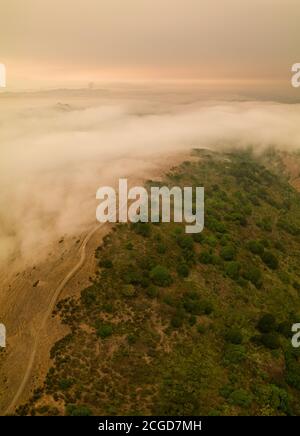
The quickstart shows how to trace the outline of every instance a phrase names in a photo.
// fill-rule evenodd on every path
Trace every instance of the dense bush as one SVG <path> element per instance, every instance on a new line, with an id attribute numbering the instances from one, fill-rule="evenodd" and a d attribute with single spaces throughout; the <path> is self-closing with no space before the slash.
<path id="1" fill-rule="evenodd" d="M 230 238 L 229 234 L 224 234 L 226 235 L 222 235 L 222 237 L 220 239 L 220 245 L 223 246 L 227 246 L 230 240 Z"/>
<path id="2" fill-rule="evenodd" d="M 298 291 L 300 291 L 300 283 L 296 281 L 294 281 L 293 284 L 294 289 Z"/>
<path id="3" fill-rule="evenodd" d="M 271 349 L 272 350 L 279 348 L 280 346 L 279 336 L 275 333 L 271 332 L 273 333 L 266 333 L 262 334 L 260 338 L 260 342 L 267 348 Z"/>
<path id="4" fill-rule="evenodd" d="M 235 212 L 235 211 L 230 214 L 230 219 L 233 221 L 238 222 L 241 226 L 246 227 L 248 223 L 247 218 L 246 216 L 239 212 Z"/>
<path id="5" fill-rule="evenodd" d="M 236 251 L 234 247 L 229 245 L 222 247 L 220 253 L 221 258 L 225 260 L 226 261 L 233 261 L 236 257 Z"/>
<path id="6" fill-rule="evenodd" d="M 284 389 L 273 384 L 272 384 L 268 386 L 269 395 L 268 396 L 268 402 L 272 408 L 276 411 L 278 411 L 277 410 L 289 415 L 290 413 L 290 403 L 289 405 L 290 400 L 288 392 Z"/>
<path id="7" fill-rule="evenodd" d="M 235 364 L 239 364 L 240 363 L 246 359 L 246 354 L 245 347 L 239 344 L 236 345 L 231 343 L 226 348 L 224 353 L 223 360 L 225 365 Z"/>
<path id="8" fill-rule="evenodd" d="M 172 278 L 168 270 L 168 269 L 163 266 L 159 265 L 158 265 L 152 269 L 150 273 L 150 277 L 155 285 L 165 287 L 169 286 L 172 282 Z"/>
<path id="9" fill-rule="evenodd" d="M 212 231 L 213 232 L 221 233 L 225 233 L 226 232 L 226 228 L 224 224 L 216 219 L 211 217 L 211 218 L 206 221 L 206 227 Z"/>
<path id="10" fill-rule="evenodd" d="M 132 227 L 135 232 L 140 235 L 144 237 L 149 237 L 151 233 L 151 226 L 149 223 L 137 222 L 139 223 L 132 224 Z"/>
<path id="11" fill-rule="evenodd" d="M 199 259 L 200 263 L 205 264 L 212 264 L 213 262 L 213 256 L 210 252 L 206 251 L 202 251 L 199 256 Z"/>
<path id="12" fill-rule="evenodd" d="M 145 288 L 149 285 L 149 276 L 148 278 L 149 273 L 141 270 L 133 266 L 127 269 L 123 275 L 122 273 L 122 277 L 125 283 L 133 285 L 139 285 Z"/>
<path id="13" fill-rule="evenodd" d="M 289 274 L 285 271 L 279 271 L 278 274 L 278 276 L 283 283 L 287 285 L 290 284 L 290 278 Z"/>
<path id="14" fill-rule="evenodd" d="M 232 328 L 228 330 L 225 336 L 226 341 L 231 343 L 232 344 L 238 345 L 242 343 L 243 339 L 243 337 L 239 329 L 235 328 Z"/>
<path id="15" fill-rule="evenodd" d="M 276 250 L 283 252 L 281 253 L 285 253 L 286 251 L 285 247 L 282 242 L 278 240 L 279 241 L 275 241 L 274 244 L 274 248 L 278 249 Z"/>
<path id="16" fill-rule="evenodd" d="M 298 361 L 292 356 L 287 355 L 287 352 L 285 356 L 286 366 L 286 371 L 285 378 L 287 383 L 298 390 L 300 390 L 300 365 Z"/>
<path id="17" fill-rule="evenodd" d="M 198 243 L 199 243 L 203 242 L 204 238 L 202 233 L 194 233 L 192 236 L 194 241 Z"/>
<path id="18" fill-rule="evenodd" d="M 252 240 L 247 243 L 247 247 L 253 254 L 262 255 L 264 251 L 264 247 L 262 243 L 260 241 Z"/>
<path id="19" fill-rule="evenodd" d="M 72 404 L 70 404 L 66 406 L 66 414 L 69 416 L 91 416 L 92 414 L 91 410 L 88 407 L 84 406 L 79 406 Z"/>
<path id="20" fill-rule="evenodd" d="M 97 336 L 101 338 L 102 339 L 104 339 L 112 335 L 113 331 L 113 329 L 111 325 L 107 324 L 103 324 L 97 328 Z"/>
<path id="21" fill-rule="evenodd" d="M 204 240 L 205 243 L 211 247 L 216 247 L 216 246 L 218 243 L 218 239 L 213 235 L 207 235 Z"/>
<path id="22" fill-rule="evenodd" d="M 263 219 L 256 224 L 263 230 L 268 231 L 266 232 L 271 232 L 272 230 L 272 225 L 269 219 L 267 218 L 265 218 Z"/>
<path id="23" fill-rule="evenodd" d="M 180 328 L 182 326 L 184 319 L 184 314 L 181 310 L 177 311 L 171 319 L 171 326 L 174 328 Z"/>
<path id="24" fill-rule="evenodd" d="M 152 285 L 151 285 L 147 288 L 146 293 L 149 298 L 153 298 L 157 297 L 159 293 L 158 294 L 158 290 L 156 286 Z"/>
<path id="25" fill-rule="evenodd" d="M 63 378 L 65 379 L 61 379 L 58 383 L 60 389 L 62 390 L 66 390 L 71 387 L 74 381 L 72 379 L 68 378 Z"/>
<path id="26" fill-rule="evenodd" d="M 99 266 L 102 268 L 108 268 L 108 269 L 113 267 L 113 264 L 111 260 L 109 259 L 103 259 L 99 262 Z"/>
<path id="27" fill-rule="evenodd" d="M 183 263 L 179 264 L 177 268 L 177 272 L 180 277 L 188 277 L 189 273 L 189 269 L 187 265 Z"/>
<path id="28" fill-rule="evenodd" d="M 93 305 L 96 301 L 98 292 L 94 285 L 85 289 L 81 292 L 81 300 L 83 304 L 87 307 L 89 307 Z"/>
<path id="29" fill-rule="evenodd" d="M 226 275 L 230 277 L 231 279 L 236 280 L 239 278 L 240 272 L 240 265 L 239 263 L 235 261 L 231 261 L 226 265 L 225 270 Z"/>
<path id="30" fill-rule="evenodd" d="M 257 329 L 262 333 L 269 333 L 275 330 L 276 328 L 276 322 L 275 317 L 271 314 L 264 314 L 259 320 L 257 324 Z"/>
<path id="31" fill-rule="evenodd" d="M 280 218 L 278 221 L 277 226 L 282 229 L 288 233 L 293 236 L 298 236 L 300 233 L 300 227 L 296 224 L 284 218 Z"/>
<path id="32" fill-rule="evenodd" d="M 201 315 L 205 314 L 208 315 L 213 311 L 213 307 L 212 303 L 208 300 L 202 299 L 204 300 L 199 300 L 197 297 L 196 299 L 192 298 L 188 295 L 185 295 L 183 299 L 183 306 L 185 310 L 189 313 L 193 315 Z"/>
<path id="33" fill-rule="evenodd" d="M 135 287 L 131 284 L 127 284 L 122 287 L 122 295 L 125 297 L 130 298 L 135 296 L 136 295 L 136 291 Z"/>
<path id="34" fill-rule="evenodd" d="M 239 389 L 232 392 L 229 397 L 229 402 L 235 405 L 242 407 L 249 407 L 252 401 L 252 396 L 250 393 L 243 389 Z"/>
<path id="35" fill-rule="evenodd" d="M 270 269 L 275 270 L 277 269 L 279 265 L 278 261 L 276 257 L 272 252 L 268 251 L 264 251 L 264 252 L 261 256 L 261 258 L 263 261 Z"/>
<path id="36" fill-rule="evenodd" d="M 278 333 L 286 337 L 286 338 L 290 338 L 291 334 L 291 327 L 293 323 L 292 319 L 291 321 L 284 321 L 278 324 L 277 329 Z"/>
<path id="37" fill-rule="evenodd" d="M 159 244 L 158 242 L 157 248 L 157 252 L 160 254 L 165 254 L 167 249 L 166 245 L 164 243 L 160 242 Z"/>
<path id="38" fill-rule="evenodd" d="M 257 288 L 261 288 L 262 284 L 262 276 L 261 272 L 257 267 L 249 265 L 243 272 L 243 277 L 247 280 L 254 284 Z"/>
<path id="39" fill-rule="evenodd" d="M 178 236 L 177 237 L 177 242 L 180 247 L 180 248 L 185 249 L 192 250 L 194 242 L 192 237 L 190 236 L 184 235 L 180 235 Z"/>
<path id="40" fill-rule="evenodd" d="M 202 324 L 198 324 L 197 327 L 197 332 L 201 334 L 204 334 L 206 331 L 206 327 Z"/>

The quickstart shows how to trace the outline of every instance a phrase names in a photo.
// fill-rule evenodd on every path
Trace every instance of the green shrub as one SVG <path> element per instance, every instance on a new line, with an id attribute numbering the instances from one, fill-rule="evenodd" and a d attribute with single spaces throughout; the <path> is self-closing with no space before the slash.
<path id="1" fill-rule="evenodd" d="M 228 263 L 225 267 L 225 271 L 226 275 L 230 277 L 231 279 L 236 280 L 239 278 L 240 272 L 240 265 L 239 263 L 235 261 L 230 261 L 232 262 L 228 262 Z"/>
<path id="2" fill-rule="evenodd" d="M 123 279 L 126 284 L 131 285 L 139 285 L 145 288 L 146 287 L 148 286 L 150 282 L 148 276 L 148 272 L 146 273 L 143 271 L 134 267 L 129 267 L 122 276 Z"/>
<path id="3" fill-rule="evenodd" d="M 124 285 L 122 289 L 122 295 L 125 297 L 131 298 L 135 296 L 136 295 L 136 291 L 135 287 L 131 284 L 126 284 L 128 285 Z"/>
<path id="4" fill-rule="evenodd" d="M 187 265 L 183 263 L 181 263 L 177 268 L 177 272 L 180 277 L 184 277 L 184 278 L 188 277 L 189 273 L 189 269 Z"/>
<path id="5" fill-rule="evenodd" d="M 230 238 L 228 234 L 224 234 L 226 235 L 222 235 L 221 239 L 220 237 L 220 242 L 221 246 L 227 246 L 230 240 Z"/>
<path id="6" fill-rule="evenodd" d="M 238 364 L 240 363 L 246 359 L 246 354 L 245 347 L 241 345 L 237 344 L 238 345 L 232 344 L 230 344 L 226 347 L 223 358 L 225 365 L 234 364 Z"/>
<path id="7" fill-rule="evenodd" d="M 158 265 L 152 269 L 150 273 L 150 277 L 154 284 L 158 286 L 166 287 L 170 285 L 172 282 L 172 278 L 168 270 L 168 269 L 163 266 L 159 265 Z"/>
<path id="8" fill-rule="evenodd" d="M 70 388 L 74 382 L 73 380 L 69 378 L 64 378 L 66 379 L 61 379 L 58 384 L 60 389 L 62 390 L 66 390 Z"/>
<path id="9" fill-rule="evenodd" d="M 99 266 L 102 268 L 106 268 L 109 269 L 113 267 L 113 264 L 111 260 L 109 259 L 103 259 L 99 262 Z"/>
<path id="10" fill-rule="evenodd" d="M 261 272 L 257 267 L 249 265 L 243 272 L 243 277 L 247 280 L 254 284 L 257 288 L 261 288 L 262 284 L 262 276 Z"/>
<path id="11" fill-rule="evenodd" d="M 224 224 L 216 219 L 211 217 L 211 218 L 206 221 L 206 227 L 212 231 L 213 232 L 224 233 L 226 232 L 226 228 Z"/>
<path id="12" fill-rule="evenodd" d="M 261 242 L 254 240 L 252 240 L 247 243 L 247 247 L 253 254 L 262 255 L 264 251 L 264 247 Z"/>
<path id="13" fill-rule="evenodd" d="M 92 414 L 91 410 L 88 407 L 84 406 L 79 406 L 72 404 L 70 404 L 66 406 L 66 414 L 69 416 L 91 416 Z"/>
<path id="14" fill-rule="evenodd" d="M 223 398 L 228 399 L 230 395 L 231 395 L 234 390 L 234 389 L 231 384 L 226 384 L 219 389 L 219 393 Z"/>
<path id="15" fill-rule="evenodd" d="M 294 281 L 293 284 L 294 289 L 298 291 L 300 291 L 300 283 L 296 281 Z"/>
<path id="16" fill-rule="evenodd" d="M 214 308 L 212 303 L 210 301 L 206 300 L 202 300 L 200 303 L 200 304 L 202 307 L 203 312 L 205 315 L 209 315 L 213 312 Z"/>
<path id="17" fill-rule="evenodd" d="M 293 323 L 291 320 L 291 322 L 287 321 L 284 321 L 278 324 L 277 329 L 278 333 L 286 337 L 286 338 L 290 338 L 291 334 L 291 327 Z"/>
<path id="18" fill-rule="evenodd" d="M 241 344 L 243 340 L 243 337 L 239 329 L 236 328 L 232 328 L 228 330 L 225 336 L 226 341 L 231 343 L 237 345 Z"/>
<path id="19" fill-rule="evenodd" d="M 132 227 L 135 232 L 136 233 L 144 237 L 149 237 L 151 233 L 151 225 L 148 223 L 139 222 L 137 223 L 132 224 Z"/>
<path id="20" fill-rule="evenodd" d="M 94 286 L 90 286 L 82 291 L 81 294 L 81 300 L 84 305 L 88 308 L 90 307 L 96 302 L 97 298 L 97 294 L 98 294 L 97 290 Z"/>
<path id="21" fill-rule="evenodd" d="M 160 242 L 157 246 L 157 252 L 160 254 L 165 254 L 167 249 L 166 245 L 165 244 L 161 242 L 161 244 Z"/>
<path id="22" fill-rule="evenodd" d="M 287 356 L 285 356 L 286 364 L 286 372 L 285 377 L 287 384 L 297 389 L 298 390 L 300 390 L 300 366 L 298 362 L 293 358 L 287 358 Z"/>
<path id="23" fill-rule="evenodd" d="M 198 323 L 197 328 L 198 333 L 203 334 L 206 332 L 206 329 L 204 325 L 200 324 L 199 325 Z"/>
<path id="24" fill-rule="evenodd" d="M 268 232 L 271 232 L 272 230 L 272 225 L 268 218 L 264 218 L 256 224 L 262 229 Z"/>
<path id="25" fill-rule="evenodd" d="M 290 221 L 287 220 L 289 219 L 281 218 L 278 221 L 277 226 L 282 229 L 286 232 L 293 236 L 297 236 L 300 234 L 300 230 L 298 225 Z"/>
<path id="26" fill-rule="evenodd" d="M 215 247 L 216 246 L 218 242 L 217 238 L 213 235 L 209 235 L 205 237 L 205 243 L 210 246 L 213 247 Z"/>
<path id="27" fill-rule="evenodd" d="M 171 326 L 176 329 L 181 327 L 183 323 L 184 319 L 184 313 L 183 315 L 182 311 L 177 311 L 175 315 L 171 318 Z"/>
<path id="28" fill-rule="evenodd" d="M 290 401 L 288 392 L 284 389 L 272 384 L 270 385 L 269 386 L 269 403 L 273 409 L 281 411 L 285 413 L 286 414 L 290 414 L 290 408 L 289 401 Z"/>
<path id="29" fill-rule="evenodd" d="M 193 315 L 207 315 L 211 314 L 213 310 L 213 306 L 211 302 L 207 300 L 201 300 L 189 298 L 188 296 L 185 296 L 183 300 L 183 306 L 185 310 L 189 313 Z"/>
<path id="30" fill-rule="evenodd" d="M 275 317 L 271 314 L 264 314 L 259 320 L 257 324 L 257 329 L 262 333 L 269 333 L 275 330 L 276 328 L 276 322 Z"/>
<path id="31" fill-rule="evenodd" d="M 239 223 L 242 227 L 246 227 L 248 223 L 247 220 L 246 216 L 241 213 L 237 212 L 232 212 L 230 216 L 231 220 Z"/>
<path id="32" fill-rule="evenodd" d="M 135 344 L 136 343 L 138 338 L 137 337 L 135 334 L 128 334 L 127 339 L 128 344 L 131 345 Z"/>
<path id="33" fill-rule="evenodd" d="M 279 336 L 275 333 L 263 333 L 260 338 L 260 342 L 267 348 L 271 349 L 272 350 L 278 349 L 280 346 Z"/>
<path id="34" fill-rule="evenodd" d="M 202 251 L 199 256 L 199 259 L 200 263 L 205 264 L 212 264 L 213 260 L 213 255 L 207 251 Z"/>
<path id="35" fill-rule="evenodd" d="M 229 245 L 222 247 L 220 254 L 221 258 L 225 260 L 226 261 L 233 261 L 236 257 L 236 251 L 234 247 Z"/>
<path id="36" fill-rule="evenodd" d="M 146 293 L 149 298 L 155 298 L 157 297 L 159 293 L 157 287 L 153 286 L 155 285 L 151 285 L 147 288 Z"/>
<path id="37" fill-rule="evenodd" d="M 189 324 L 192 326 L 196 324 L 197 320 L 195 316 L 193 315 L 191 315 L 188 320 Z"/>
<path id="38" fill-rule="evenodd" d="M 275 241 L 274 246 L 274 248 L 278 249 L 277 250 L 282 252 L 283 253 L 287 252 L 286 251 L 285 247 L 281 241 Z"/>
<path id="39" fill-rule="evenodd" d="M 201 232 L 199 233 L 195 233 L 192 235 L 193 239 L 196 243 L 200 243 L 203 242 L 204 238 L 203 234 Z"/>
<path id="40" fill-rule="evenodd" d="M 192 237 L 190 236 L 184 235 L 180 235 L 178 236 L 177 237 L 177 242 L 180 247 L 180 248 L 185 249 L 192 250 L 194 242 Z"/>
<path id="41" fill-rule="evenodd" d="M 263 239 L 260 240 L 261 244 L 265 247 L 263 248 L 270 248 L 270 243 L 268 239 L 263 238 Z"/>
<path id="42" fill-rule="evenodd" d="M 103 325 L 97 328 L 97 336 L 101 338 L 102 339 L 104 339 L 112 335 L 113 331 L 113 329 L 111 325 L 107 324 L 103 324 Z"/>
<path id="43" fill-rule="evenodd" d="M 243 389 L 239 389 L 232 392 L 229 397 L 229 402 L 234 405 L 240 406 L 241 407 L 245 407 L 245 408 L 250 406 L 252 401 L 252 396 L 250 393 Z"/>
<path id="44" fill-rule="evenodd" d="M 278 269 L 279 264 L 277 259 L 275 255 L 272 252 L 268 251 L 264 251 L 264 252 L 261 256 L 261 258 L 263 261 L 270 269 L 274 270 Z"/>
<path id="45" fill-rule="evenodd" d="M 290 284 L 290 277 L 288 273 L 284 271 L 279 271 L 278 274 L 278 276 L 282 282 L 283 283 L 287 285 Z"/>

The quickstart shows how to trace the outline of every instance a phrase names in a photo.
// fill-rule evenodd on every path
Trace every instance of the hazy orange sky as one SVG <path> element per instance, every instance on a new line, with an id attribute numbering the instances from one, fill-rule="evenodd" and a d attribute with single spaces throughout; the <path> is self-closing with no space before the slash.
<path id="1" fill-rule="evenodd" d="M 8 88 L 35 88 L 65 86 L 86 86 L 88 82 L 139 80 L 167 79 L 182 80 L 194 79 L 207 80 L 289 80 L 291 65 L 300 61 L 299 33 L 300 29 L 300 0 L 294 0 L 75 0 L 1 0 L 0 13 L 0 62 L 6 64 Z"/>

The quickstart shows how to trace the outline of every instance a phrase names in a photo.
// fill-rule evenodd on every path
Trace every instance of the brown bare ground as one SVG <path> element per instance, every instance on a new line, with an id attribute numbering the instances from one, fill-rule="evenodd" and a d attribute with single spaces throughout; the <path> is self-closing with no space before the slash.
<path id="1" fill-rule="evenodd" d="M 300 191 L 300 157 L 293 154 L 293 155 L 286 153 L 282 153 L 282 161 L 288 175 L 290 184 L 297 190 Z"/>

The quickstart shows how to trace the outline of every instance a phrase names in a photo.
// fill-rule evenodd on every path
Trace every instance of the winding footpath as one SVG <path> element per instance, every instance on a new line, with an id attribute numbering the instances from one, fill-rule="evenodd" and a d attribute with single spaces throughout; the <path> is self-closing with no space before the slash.
<path id="1" fill-rule="evenodd" d="M 100 229 L 104 224 L 99 224 L 94 227 L 89 232 L 84 239 L 79 251 L 80 255 L 80 259 L 77 263 L 72 269 L 65 277 L 56 289 L 53 295 L 48 308 L 45 313 L 40 326 L 36 333 L 33 343 L 33 346 L 24 375 L 18 389 L 15 394 L 6 410 L 5 411 L 5 415 L 11 414 L 14 410 L 18 401 L 24 390 L 31 374 L 33 367 L 37 351 L 40 338 L 43 331 L 46 325 L 48 319 L 51 315 L 53 311 L 57 301 L 62 291 L 71 278 L 78 272 L 83 265 L 86 259 L 86 248 L 89 241 L 96 231 Z"/>

